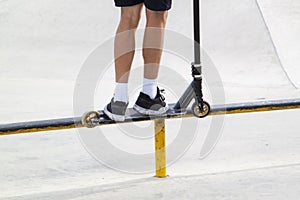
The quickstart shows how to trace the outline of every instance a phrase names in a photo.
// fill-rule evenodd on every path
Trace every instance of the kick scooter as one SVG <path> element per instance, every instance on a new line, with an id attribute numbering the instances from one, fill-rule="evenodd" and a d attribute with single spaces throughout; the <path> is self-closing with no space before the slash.
<path id="1" fill-rule="evenodd" d="M 193 4 L 193 8 L 194 26 L 193 25 L 194 33 L 194 61 L 191 65 L 192 71 L 192 75 L 193 79 L 191 83 L 179 99 L 176 104 L 170 104 L 167 113 L 161 116 L 145 116 L 130 108 L 127 113 L 125 122 L 132 121 L 138 121 L 142 118 L 146 120 L 148 119 L 163 118 L 170 118 L 176 116 L 180 117 L 182 115 L 187 112 L 189 106 L 194 98 L 194 102 L 191 107 L 191 111 L 195 117 L 202 118 L 206 117 L 210 111 L 210 106 L 207 102 L 203 100 L 202 84 L 203 80 L 202 72 L 201 59 L 200 36 L 200 0 L 194 0 Z M 86 127 L 91 128 L 101 124 L 113 123 L 113 121 L 106 116 L 102 110 L 100 111 L 90 111 L 85 113 L 82 117 L 82 125 Z"/>

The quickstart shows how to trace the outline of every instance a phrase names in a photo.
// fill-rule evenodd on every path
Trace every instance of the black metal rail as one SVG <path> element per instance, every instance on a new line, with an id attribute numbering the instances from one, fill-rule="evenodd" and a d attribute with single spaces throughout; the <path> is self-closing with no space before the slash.
<path id="1" fill-rule="evenodd" d="M 211 111 L 209 115 L 239 114 L 240 113 L 257 112 L 279 110 L 300 109 L 300 99 L 288 99 L 286 100 L 260 101 L 256 102 L 239 103 L 219 105 L 215 105 L 211 106 Z M 45 131 L 58 130 L 77 128 L 83 127 L 81 121 L 81 117 L 76 117 L 74 118 L 66 118 L 37 121 L 23 122 L 7 124 L 0 124 L 0 135 L 8 135 L 26 133 Z M 169 112 L 167 115 L 163 116 L 152 117 L 143 115 L 136 113 L 133 109 L 129 109 L 130 114 L 127 118 L 125 122 L 120 123 L 129 123 L 143 121 L 147 121 L 156 119 L 161 118 L 169 119 L 176 118 L 183 118 L 194 117 L 190 109 L 185 113 L 179 113 Z M 115 124 L 116 122 L 105 117 L 102 111 L 100 111 L 102 119 L 98 126 L 102 125 Z M 174 103 L 169 106 L 174 106 Z"/>

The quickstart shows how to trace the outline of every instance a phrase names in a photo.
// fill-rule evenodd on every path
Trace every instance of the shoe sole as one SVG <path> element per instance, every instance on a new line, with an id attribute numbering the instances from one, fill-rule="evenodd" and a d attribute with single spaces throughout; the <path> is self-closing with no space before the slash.
<path id="1" fill-rule="evenodd" d="M 116 121 L 121 122 L 125 121 L 125 116 L 121 115 L 117 115 L 112 113 L 109 111 L 108 110 L 106 105 L 104 109 L 105 110 L 103 110 L 106 115 L 112 120 Z"/>
<path id="2" fill-rule="evenodd" d="M 160 108 L 158 111 L 147 109 L 146 109 L 135 104 L 134 103 L 133 109 L 134 109 L 138 112 L 145 115 L 149 115 L 156 116 L 165 114 L 169 109 L 169 107 L 168 106 Z"/>

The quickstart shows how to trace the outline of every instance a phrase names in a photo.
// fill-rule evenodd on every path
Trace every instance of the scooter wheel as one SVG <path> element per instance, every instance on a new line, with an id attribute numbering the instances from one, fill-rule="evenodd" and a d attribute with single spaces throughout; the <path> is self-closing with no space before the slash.
<path id="1" fill-rule="evenodd" d="M 85 127 L 90 128 L 94 128 L 98 124 L 97 122 L 99 121 L 100 115 L 98 112 L 94 111 L 90 111 L 85 113 L 84 113 L 81 119 L 82 125 Z"/>
<path id="2" fill-rule="evenodd" d="M 202 118 L 206 117 L 209 114 L 210 110 L 210 105 L 206 102 L 204 100 L 203 104 L 203 108 L 201 111 L 198 103 L 199 102 L 195 102 L 192 106 L 192 112 L 195 117 Z"/>

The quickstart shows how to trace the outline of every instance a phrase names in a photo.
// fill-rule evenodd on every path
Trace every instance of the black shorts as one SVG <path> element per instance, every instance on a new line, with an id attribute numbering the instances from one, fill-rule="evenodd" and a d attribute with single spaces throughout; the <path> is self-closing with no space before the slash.
<path id="1" fill-rule="evenodd" d="M 156 11 L 165 11 L 170 9 L 171 8 L 172 0 L 114 0 L 117 7 L 123 7 L 136 5 L 142 3 L 144 3 L 145 7 L 151 10 Z"/>

